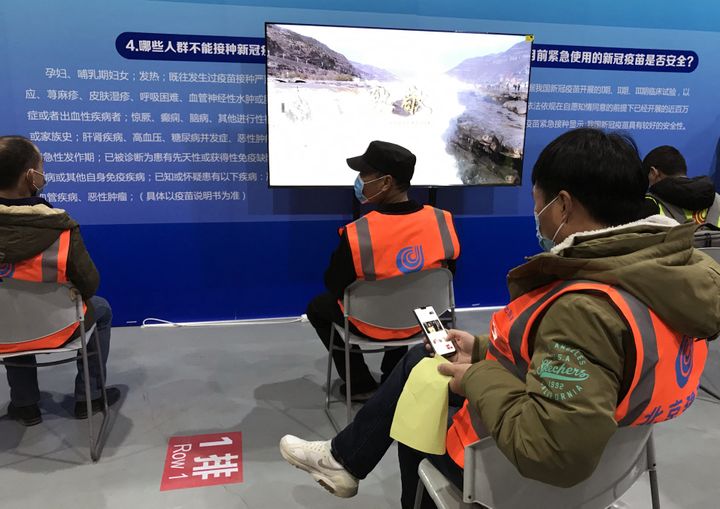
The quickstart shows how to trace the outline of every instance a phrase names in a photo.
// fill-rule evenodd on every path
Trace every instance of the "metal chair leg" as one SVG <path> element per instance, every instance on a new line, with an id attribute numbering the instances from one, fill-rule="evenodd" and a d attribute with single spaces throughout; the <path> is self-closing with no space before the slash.
<path id="1" fill-rule="evenodd" d="M 331 383 L 331 373 L 333 361 L 333 352 L 335 348 L 334 342 L 335 336 L 335 331 L 334 324 L 331 324 L 330 339 L 328 349 L 328 356 L 326 384 L 325 411 L 330 421 L 336 432 L 339 432 L 340 428 L 330 411 Z"/>
<path id="2" fill-rule="evenodd" d="M 707 387 L 701 384 L 700 383 L 699 388 L 714 398 L 718 400 L 720 400 L 720 395 L 716 392 L 707 388 Z"/>
<path id="3" fill-rule="evenodd" d="M 421 509 L 422 502 L 422 498 L 424 494 L 425 490 L 425 485 L 420 478 L 418 481 L 413 509 Z"/>
<path id="4" fill-rule="evenodd" d="M 352 420 L 351 386 L 350 350 L 350 337 L 348 319 L 345 317 L 345 356 L 346 390 L 346 402 L 347 418 L 346 425 L 349 425 Z"/>
<path id="5" fill-rule="evenodd" d="M 90 453 L 92 461 L 98 461 L 94 456 L 95 446 L 95 438 L 93 430 L 92 417 L 92 402 L 90 384 L 90 379 L 88 361 L 86 333 L 83 318 L 79 322 L 81 345 L 81 354 L 83 367 L 84 379 L 86 402 L 88 425 L 90 448 Z"/>
<path id="6" fill-rule="evenodd" d="M 658 483 L 656 465 L 655 455 L 654 438 L 652 433 L 647 444 L 647 459 L 649 474 L 651 492 L 652 508 L 655 509 L 660 509 L 660 505 Z"/>
<path id="7" fill-rule="evenodd" d="M 97 333 L 97 329 L 93 331 L 94 338 L 97 350 L 96 355 L 100 368 L 100 377 L 101 393 L 104 400 L 103 418 L 96 438 L 93 429 L 92 416 L 93 418 L 92 403 L 87 346 L 87 341 L 84 318 L 82 312 L 80 299 L 77 299 L 76 306 L 78 311 L 81 346 L 81 354 L 83 367 L 86 403 L 91 460 L 96 463 L 99 459 L 104 445 L 108 420 L 108 410 L 104 371 L 102 365 L 102 354 Z"/>
<path id="8" fill-rule="evenodd" d="M 101 394 L 103 399 L 103 407 L 102 411 L 103 417 L 98 434 L 94 449 L 91 450 L 91 457 L 94 461 L 98 461 L 102 453 L 106 440 L 107 434 L 107 430 L 109 423 L 109 409 L 106 388 L 106 384 L 101 347 L 97 330 L 96 328 L 93 334 L 96 348 L 96 355 L 99 368 Z M 90 420 L 92 415 L 88 413 L 88 419 Z"/>
<path id="9" fill-rule="evenodd" d="M 92 337 L 95 343 L 95 349 L 97 353 L 97 357 L 99 370 L 101 390 L 101 394 L 104 401 L 104 409 L 107 413 L 108 407 L 106 389 L 106 383 L 101 346 L 99 339 L 99 335 L 96 327 L 93 333 Z"/>

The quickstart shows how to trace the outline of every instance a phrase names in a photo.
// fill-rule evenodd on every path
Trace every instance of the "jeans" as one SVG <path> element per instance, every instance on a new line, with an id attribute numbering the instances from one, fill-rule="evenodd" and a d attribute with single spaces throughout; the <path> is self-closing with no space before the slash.
<path id="1" fill-rule="evenodd" d="M 8 383 L 10 387 L 12 405 L 18 407 L 38 404 L 40 397 L 36 367 L 28 366 L 20 367 L 6 366 Z M 108 358 L 112 319 L 112 311 L 109 304 L 104 298 L 94 296 L 89 299 L 94 311 L 97 336 L 100 344 L 103 369 L 105 373 Z M 91 399 L 98 399 L 101 395 L 101 383 L 100 372 L 96 355 L 88 358 L 88 364 L 90 377 Z M 81 357 L 78 357 L 77 365 L 78 373 L 75 380 L 75 401 L 86 401 L 83 367 Z M 35 355 L 12 357 L 11 362 L 18 364 L 35 364 Z M 87 350 L 89 354 L 96 351 L 96 343 L 93 337 L 88 336 Z M 88 330 L 90 324 L 85 323 Z"/>
<path id="2" fill-rule="evenodd" d="M 314 298 L 308 306 L 306 313 L 311 324 L 315 329 L 326 348 L 329 348 L 330 340 L 330 327 L 334 323 L 344 326 L 344 317 L 337 300 L 329 293 L 325 293 Z M 374 390 L 377 384 L 364 360 L 359 347 L 352 345 L 350 359 L 351 389 L 354 394 Z M 382 379 L 383 383 L 390 374 L 395 366 L 407 351 L 407 347 L 402 347 L 385 352 L 381 365 Z M 341 379 L 346 381 L 344 350 L 333 350 L 333 362 Z M 335 346 L 345 349 L 344 341 L 336 334 L 334 342 Z M 367 337 L 351 324 L 350 331 L 360 336 Z"/>
<path id="3" fill-rule="evenodd" d="M 357 413 L 353 421 L 332 440 L 332 453 L 336 460 L 342 464 L 348 472 L 359 479 L 364 479 L 377 465 L 393 442 L 389 435 L 396 406 L 407 379 L 414 366 L 428 355 L 423 345 L 417 345 L 408 351 L 378 390 Z M 398 451 L 401 472 L 402 494 L 401 501 L 403 509 L 412 508 L 418 481 L 417 469 L 422 458 L 428 458 L 452 481 L 461 488 L 462 484 L 462 471 L 447 454 L 440 456 L 429 455 L 399 444 Z M 451 407 L 458 407 L 462 405 L 462 399 L 451 393 Z M 423 507 L 434 507 L 428 497 L 424 502 Z"/>

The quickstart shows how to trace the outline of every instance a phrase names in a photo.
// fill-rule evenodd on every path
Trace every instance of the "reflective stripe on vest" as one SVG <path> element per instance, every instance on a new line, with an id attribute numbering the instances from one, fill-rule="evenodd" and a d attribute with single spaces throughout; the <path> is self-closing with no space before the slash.
<path id="1" fill-rule="evenodd" d="M 362 217 L 352 224 L 347 226 L 348 237 L 356 273 L 359 279 L 370 281 L 376 280 L 374 263 L 373 240 L 371 236 L 369 225 L 369 221 L 367 217 Z"/>
<path id="2" fill-rule="evenodd" d="M 498 361 L 521 380 L 525 381 L 531 357 L 535 326 L 553 301 L 569 292 L 595 293 L 606 296 L 628 325 L 632 334 L 636 353 L 633 378 L 628 390 L 616 407 L 615 419 L 619 426 L 651 424 L 674 418 L 683 413 L 694 401 L 707 355 L 707 342 L 678 334 L 670 329 L 657 315 L 635 297 L 620 289 L 600 283 L 581 281 L 556 282 L 523 295 L 493 315 L 490 331 L 490 344 L 486 359 Z M 447 437 L 447 451 L 458 465 L 464 465 L 464 447 L 479 439 L 472 425 L 467 403 L 455 416 Z"/>
<path id="3" fill-rule="evenodd" d="M 0 277 L 11 278 L 33 282 L 62 283 L 68 282 L 67 275 L 67 262 L 70 244 L 70 230 L 66 230 L 61 233 L 56 241 L 45 250 L 30 258 L 19 262 L 0 264 Z"/>
<path id="4" fill-rule="evenodd" d="M 345 228 L 356 274 L 358 279 L 369 281 L 380 280 L 422 270 L 446 266 L 446 261 L 456 259 L 460 252 L 459 242 L 449 212 L 425 205 L 421 210 L 408 214 L 391 215 L 372 212 L 349 224 Z M 363 333 L 375 339 L 397 339 L 410 337 L 420 331 L 419 327 L 396 330 L 389 330 L 366 324 L 353 318 L 349 320 Z"/>

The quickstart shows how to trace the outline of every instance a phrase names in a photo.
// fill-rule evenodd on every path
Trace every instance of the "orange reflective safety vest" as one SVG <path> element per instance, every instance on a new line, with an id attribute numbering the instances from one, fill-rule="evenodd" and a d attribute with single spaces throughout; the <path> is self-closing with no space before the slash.
<path id="1" fill-rule="evenodd" d="M 670 329 L 653 311 L 632 295 L 613 286 L 589 281 L 563 281 L 550 284 L 523 295 L 493 315 L 490 327 L 490 343 L 486 359 L 497 361 L 524 382 L 527 374 L 533 351 L 534 333 L 540 320 L 550 305 L 559 297 L 570 292 L 592 293 L 606 296 L 628 324 L 633 337 L 636 354 L 634 374 L 626 394 L 621 394 L 615 413 L 617 426 L 631 426 L 651 424 L 674 418 L 683 413 L 694 401 L 708 352 L 706 340 L 681 335 Z M 447 452 L 460 467 L 464 466 L 464 447 L 480 439 L 472 420 L 477 418 L 466 403 L 456 414 L 447 435 Z M 563 372 L 563 366 L 553 366 L 551 371 L 557 376 L 576 377 L 575 368 L 567 368 L 574 373 Z"/>
<path id="2" fill-rule="evenodd" d="M 65 230 L 51 246 L 31 258 L 16 263 L 0 263 L 0 278 L 10 278 L 33 282 L 56 283 L 68 283 L 67 266 L 70 244 L 70 230 Z M 22 343 L 6 344 L 0 344 L 0 353 L 9 353 L 33 350 L 45 348 L 56 348 L 67 342 L 72 336 L 80 323 L 76 322 L 61 330 L 47 336 Z"/>
<path id="3" fill-rule="evenodd" d="M 425 205 L 420 211 L 408 214 L 389 215 L 373 211 L 340 229 L 339 233 L 346 231 L 356 274 L 358 279 L 370 281 L 379 280 L 428 269 L 444 267 L 447 260 L 456 259 L 460 253 L 460 247 L 450 212 Z M 420 332 L 419 327 L 397 330 L 383 329 L 352 318 L 348 318 L 361 332 L 374 339 L 387 340 L 406 338 Z M 344 305 L 339 301 L 341 309 Z"/>

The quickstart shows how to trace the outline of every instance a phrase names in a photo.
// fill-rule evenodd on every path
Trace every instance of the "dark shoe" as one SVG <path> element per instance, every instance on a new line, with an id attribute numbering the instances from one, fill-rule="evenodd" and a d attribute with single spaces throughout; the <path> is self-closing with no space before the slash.
<path id="1" fill-rule="evenodd" d="M 351 401 L 358 402 L 364 402 L 368 400 L 373 396 L 377 389 L 377 385 L 369 387 L 361 387 L 360 390 L 355 390 L 355 386 L 353 383 L 353 390 L 351 394 Z M 347 387 L 345 383 L 342 383 L 339 388 L 342 398 L 346 398 L 347 391 Z"/>
<path id="2" fill-rule="evenodd" d="M 111 387 L 106 388 L 107 402 L 109 407 L 116 403 L 121 398 L 121 392 L 118 388 Z M 76 401 L 74 409 L 74 415 L 76 419 L 87 419 L 87 406 L 86 401 Z M 92 400 L 92 413 L 94 414 L 101 411 L 104 407 L 103 398 L 101 397 Z"/>
<path id="3" fill-rule="evenodd" d="M 17 420 L 23 425 L 28 427 L 36 425 L 42 422 L 40 410 L 37 404 L 22 406 L 16 406 L 10 403 L 7 410 L 7 414 L 10 419 Z"/>

